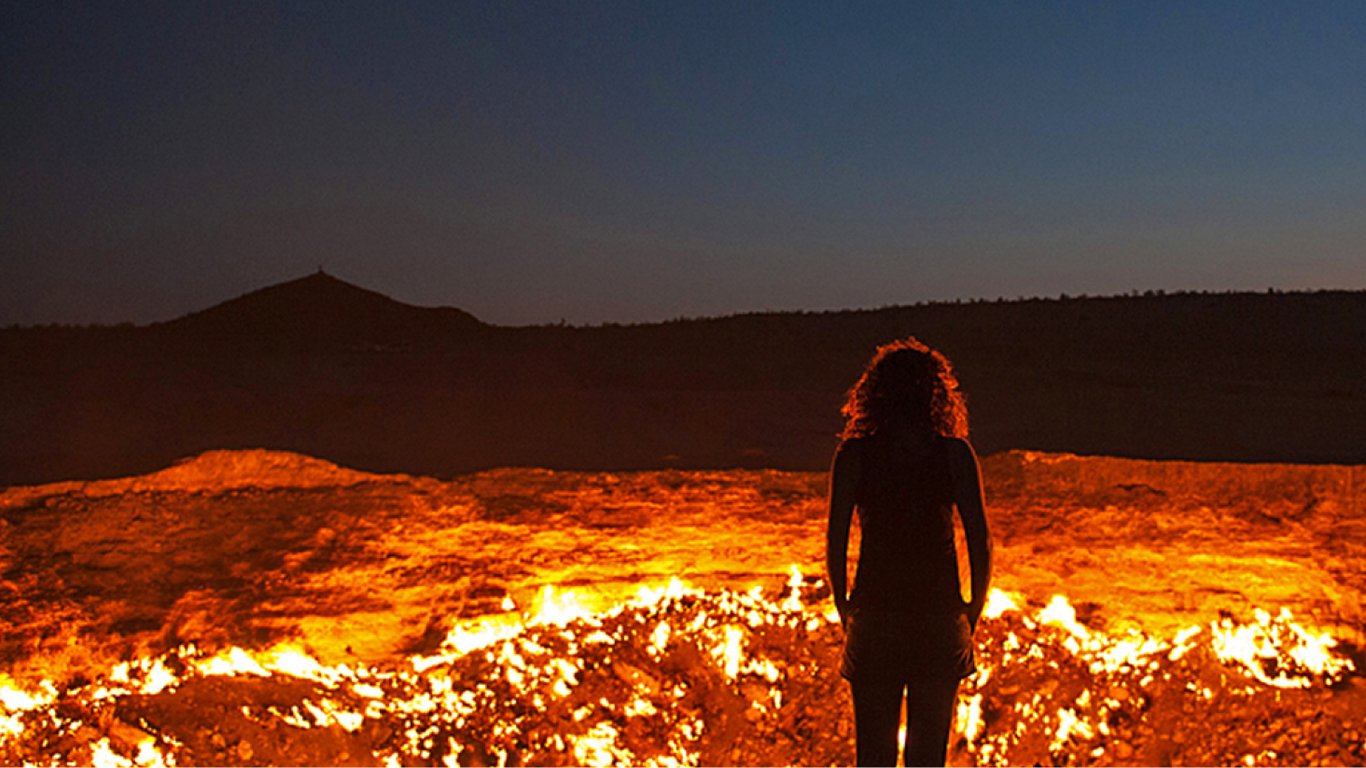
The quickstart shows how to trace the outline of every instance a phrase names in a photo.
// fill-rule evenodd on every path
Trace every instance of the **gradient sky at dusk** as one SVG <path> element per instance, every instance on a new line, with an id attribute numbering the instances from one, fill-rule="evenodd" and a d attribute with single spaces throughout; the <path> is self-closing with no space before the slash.
<path id="1" fill-rule="evenodd" d="M 44 3 L 6 3 L 0 71 L 0 323 L 161 321 L 324 266 L 332 274 L 413 304 L 458 306 L 494 323 L 637 321 L 771 309 L 836 309 L 976 297 L 1122 293 L 1134 289 L 1366 288 L 1366 3 L 1094 3 L 473 3 Z"/>

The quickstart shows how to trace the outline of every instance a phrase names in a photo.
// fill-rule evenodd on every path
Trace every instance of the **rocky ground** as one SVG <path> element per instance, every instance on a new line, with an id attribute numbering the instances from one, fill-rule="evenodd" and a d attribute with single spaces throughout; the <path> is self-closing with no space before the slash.
<path id="1" fill-rule="evenodd" d="M 216 452 L 160 473 L 133 479 L 11 488 L 0 494 L 3 683 L 2 762 L 173 759 L 183 763 L 498 762 L 546 763 L 666 762 L 827 764 L 851 760 L 845 691 L 831 672 L 840 630 L 822 616 L 823 475 L 766 471 L 595 473 L 501 470 L 448 480 L 361 474 L 290 453 Z M 997 543 L 997 587 L 1016 593 L 1022 605 L 982 624 L 984 674 L 967 683 L 954 758 L 958 763 L 1361 763 L 1366 701 L 1355 672 L 1315 673 L 1288 655 L 1300 639 L 1278 615 L 1341 639 L 1332 656 L 1361 664 L 1364 520 L 1355 489 L 1366 477 L 1360 468 L 1190 464 L 1011 453 L 984 460 L 990 517 Z M 1220 619 L 1262 632 L 1253 663 L 1273 685 L 1211 643 Z M 209 672 L 208 659 L 239 645 L 265 674 Z M 673 577 L 703 590 L 640 605 L 637 591 Z M 1053 594 L 1067 595 L 1077 620 L 1045 622 L 1039 612 Z M 778 604 L 793 565 L 805 576 L 804 607 Z M 312 673 L 269 664 L 281 643 L 312 660 Z M 464 654 L 480 626 L 518 634 Z M 565 608 L 569 625 L 535 623 L 548 606 Z M 1174 659 L 1178 631 L 1205 627 Z"/>
<path id="2" fill-rule="evenodd" d="M 817 765 L 848 764 L 853 756 L 847 689 L 832 672 L 839 649 L 839 626 L 822 616 L 824 596 L 817 581 L 778 600 L 780 589 L 747 592 L 680 590 L 600 614 L 532 621 L 499 639 L 370 667 L 325 667 L 292 651 L 216 655 L 186 648 L 43 694 L 0 723 L 12 735 L 0 742 L 0 762 L 134 764 L 502 765 Z M 1358 765 L 1366 758 L 1366 687 L 1341 655 L 1335 665 L 1318 673 L 1294 660 L 1303 645 L 1283 621 L 1255 623 L 1274 652 L 1247 665 L 1224 657 L 1217 641 L 1106 637 L 1046 608 L 1023 605 L 986 618 L 979 628 L 979 673 L 964 683 L 949 760 L 956 765 Z"/>

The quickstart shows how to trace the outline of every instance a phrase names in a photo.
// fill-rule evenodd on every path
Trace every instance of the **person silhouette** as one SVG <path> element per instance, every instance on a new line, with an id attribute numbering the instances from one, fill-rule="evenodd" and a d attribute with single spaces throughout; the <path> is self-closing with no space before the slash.
<path id="1" fill-rule="evenodd" d="M 900 748 L 907 766 L 944 765 L 959 681 L 975 671 L 972 637 L 985 603 L 991 568 L 991 547 L 976 456 L 969 442 L 966 404 L 948 358 L 912 337 L 880 346 L 848 394 L 842 409 L 846 422 L 831 468 L 827 538 L 827 575 L 845 635 L 839 674 L 849 681 L 853 700 L 857 765 L 894 766 Z M 956 507 L 969 547 L 971 599 L 965 602 L 961 596 L 953 518 Z M 856 509 L 862 531 L 853 591 L 847 591 L 847 551 L 851 520 Z M 902 700 L 907 716 L 904 745 L 896 743 Z"/>

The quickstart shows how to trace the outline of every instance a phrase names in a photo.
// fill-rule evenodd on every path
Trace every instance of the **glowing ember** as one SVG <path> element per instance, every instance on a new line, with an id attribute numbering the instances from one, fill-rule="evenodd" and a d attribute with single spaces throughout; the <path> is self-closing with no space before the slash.
<path id="1" fill-rule="evenodd" d="M 586 614 L 572 591 L 542 590 L 536 611 L 524 621 L 515 614 L 456 627 L 436 656 L 413 656 L 406 665 L 374 668 L 323 665 L 302 649 L 286 645 L 257 651 L 233 647 L 210 654 L 189 645 L 163 656 L 121 663 L 100 680 L 59 691 L 0 687 L 0 761 L 12 763 L 82 762 L 113 766 L 194 763 L 295 763 L 298 753 L 271 752 L 267 733 L 279 744 L 327 744 L 332 751 L 310 753 L 312 761 L 384 764 L 614 764 L 673 765 L 847 762 L 851 754 L 847 692 L 832 676 L 841 631 L 825 619 L 826 587 L 793 570 L 780 598 L 768 599 L 762 590 L 705 592 L 677 582 L 639 589 L 636 600 L 604 613 Z M 1351 660 L 1334 654 L 1333 638 L 1303 629 L 1288 612 L 1258 612 L 1253 623 L 1238 625 L 1227 619 L 1162 640 L 1137 633 L 1117 638 L 1084 626 L 1060 595 L 1032 614 L 1024 596 L 996 593 L 980 627 L 979 673 L 964 683 L 956 724 L 954 759 L 982 764 L 1152 761 L 1142 734 L 1159 728 L 1152 720 L 1173 716 L 1161 701 L 1197 702 L 1212 713 L 1259 705 L 1264 687 L 1311 696 L 1354 672 Z M 1202 752 L 1190 746 L 1191 761 L 1215 763 L 1274 760 L 1264 752 Z M 172 715 L 202 699 L 219 704 L 218 721 L 189 725 Z M 1360 761 L 1359 749 L 1343 759 Z"/>

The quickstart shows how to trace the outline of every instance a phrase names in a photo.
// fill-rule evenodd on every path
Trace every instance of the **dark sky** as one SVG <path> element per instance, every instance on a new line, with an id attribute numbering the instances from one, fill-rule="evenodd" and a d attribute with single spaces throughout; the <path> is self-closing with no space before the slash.
<path id="1" fill-rule="evenodd" d="M 932 299 L 1126 292 L 1132 289 L 1366 288 L 1366 2 L 1094 3 L 537 3 L 63 3 L 46 0 L 5 5 L 0 73 L 0 324 L 164 320 L 324 266 L 332 274 L 414 304 L 459 306 L 492 323 L 636 321 L 754 310 L 865 307 Z"/>

